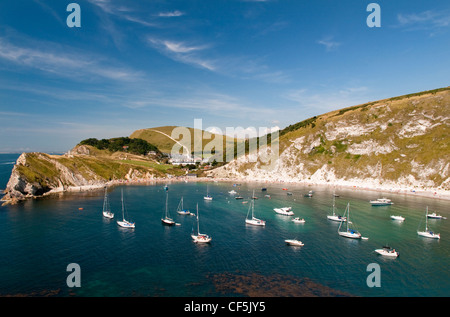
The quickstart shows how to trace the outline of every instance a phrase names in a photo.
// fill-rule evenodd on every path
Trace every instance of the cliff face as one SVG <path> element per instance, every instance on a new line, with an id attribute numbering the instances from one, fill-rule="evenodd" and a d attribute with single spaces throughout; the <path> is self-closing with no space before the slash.
<path id="1" fill-rule="evenodd" d="M 292 126 L 280 138 L 280 155 L 270 170 L 263 168 L 260 162 L 251 162 L 251 155 L 241 157 L 218 169 L 211 171 L 211 175 L 217 177 L 275 181 L 358 186 L 377 188 L 431 189 L 450 190 L 450 89 L 393 98 L 347 108 L 322 115 Z"/>
<path id="2" fill-rule="evenodd" d="M 50 192 L 85 189 L 104 186 L 108 182 L 112 180 L 135 180 L 139 179 L 150 180 L 156 177 L 164 176 L 163 172 L 153 167 L 157 165 L 155 162 L 138 157 L 121 153 L 107 153 L 88 146 L 77 146 L 67 155 L 50 155 L 43 153 L 22 153 L 14 166 L 6 188 L 3 200 L 13 203 L 28 197 L 40 196 Z"/>

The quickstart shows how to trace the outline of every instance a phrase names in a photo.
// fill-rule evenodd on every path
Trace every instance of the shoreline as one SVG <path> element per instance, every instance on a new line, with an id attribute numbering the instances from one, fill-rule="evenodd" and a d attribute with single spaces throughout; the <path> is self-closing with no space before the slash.
<path id="1" fill-rule="evenodd" d="M 73 187 L 65 190 L 71 192 L 77 191 L 82 187 L 84 187 L 83 191 L 100 189 L 106 187 L 129 184 L 136 185 L 146 185 L 162 183 L 168 183 L 172 182 L 179 183 L 184 182 L 188 183 L 193 182 L 213 182 L 236 183 L 252 183 L 276 185 L 277 184 L 281 185 L 308 186 L 314 186 L 341 189 L 346 189 L 368 191 L 387 194 L 401 194 L 409 196 L 417 196 L 450 201 L 450 191 L 434 189 L 424 189 L 420 190 L 416 189 L 410 189 L 398 187 L 387 188 L 356 185 L 342 184 L 330 184 L 307 182 L 292 182 L 268 180 L 250 180 L 238 178 L 223 178 L 201 177 L 194 178 L 182 177 L 175 177 L 169 178 L 165 177 L 165 178 L 141 179 L 129 180 L 113 180 L 101 185 L 90 185 L 78 187 Z M 45 194 L 57 193 L 60 191 L 53 191 L 53 190 Z"/>
<path id="2" fill-rule="evenodd" d="M 107 187 L 122 185 L 150 185 L 170 183 L 179 183 L 183 182 L 187 183 L 198 182 L 213 182 L 236 183 L 253 183 L 273 185 L 277 185 L 312 186 L 361 191 L 371 191 L 386 194 L 401 194 L 412 197 L 416 196 L 441 200 L 450 201 L 450 191 L 434 189 L 423 189 L 421 190 L 396 187 L 385 188 L 381 187 L 372 187 L 368 184 L 361 185 L 361 184 L 352 185 L 348 184 L 338 184 L 316 183 L 304 181 L 302 182 L 295 182 L 275 180 L 248 180 L 244 178 L 224 178 L 202 177 L 193 178 L 191 177 L 166 177 L 162 178 L 121 180 L 114 180 L 103 183 L 87 185 L 63 187 L 57 187 L 42 195 L 38 196 L 27 196 L 23 199 L 4 199 L 6 194 L 0 200 L 4 205 L 9 204 L 13 204 L 32 198 L 46 197 L 55 194 L 59 194 L 67 192 L 83 192 L 97 190 Z"/>

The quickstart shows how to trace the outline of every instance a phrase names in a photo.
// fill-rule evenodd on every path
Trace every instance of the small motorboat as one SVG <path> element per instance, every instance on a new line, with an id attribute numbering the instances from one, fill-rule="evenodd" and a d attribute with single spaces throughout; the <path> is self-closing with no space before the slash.
<path id="1" fill-rule="evenodd" d="M 393 215 L 392 215 L 389 217 L 393 220 L 401 221 L 401 222 L 405 220 L 405 218 L 401 216 Z"/>
<path id="2" fill-rule="evenodd" d="M 394 249 L 392 249 L 388 246 L 384 246 L 380 249 L 373 250 L 377 253 L 383 256 L 393 257 L 397 257 L 399 256 L 399 252 Z"/>
<path id="3" fill-rule="evenodd" d="M 313 191 L 309 191 L 308 194 L 305 194 L 304 197 L 309 197 L 309 198 L 313 197 Z"/>
<path id="4" fill-rule="evenodd" d="M 295 223 L 305 223 L 305 220 L 303 218 L 297 217 L 295 219 L 294 217 L 291 221 Z"/>
<path id="5" fill-rule="evenodd" d="M 294 215 L 294 213 L 291 209 L 291 207 L 284 207 L 280 208 L 274 208 L 274 211 L 279 214 L 283 215 L 290 216 Z"/>
<path id="6" fill-rule="evenodd" d="M 233 195 L 237 193 L 235 190 L 232 190 L 228 192 L 228 193 Z"/>
<path id="7" fill-rule="evenodd" d="M 394 204 L 390 199 L 384 198 L 380 198 L 376 200 L 373 200 L 369 201 L 372 206 L 385 206 Z"/>
<path id="8" fill-rule="evenodd" d="M 286 239 L 285 242 L 287 245 L 294 246 L 304 246 L 304 242 L 303 244 L 301 241 L 294 239 Z"/>
<path id="9" fill-rule="evenodd" d="M 427 214 L 427 217 L 433 219 L 445 219 L 447 218 L 440 215 L 438 215 L 434 212 L 430 214 Z"/>

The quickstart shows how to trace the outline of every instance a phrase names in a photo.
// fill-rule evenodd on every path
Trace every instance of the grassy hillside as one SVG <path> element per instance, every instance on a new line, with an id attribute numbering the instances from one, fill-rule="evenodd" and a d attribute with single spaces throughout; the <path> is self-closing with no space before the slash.
<path id="1" fill-rule="evenodd" d="M 280 159 L 276 169 L 270 174 L 258 172 L 258 163 L 247 162 L 243 159 L 216 173 L 221 176 L 239 176 L 252 175 L 256 177 L 276 177 L 281 174 L 286 181 L 316 180 L 322 182 L 356 179 L 364 180 L 371 179 L 381 183 L 401 181 L 422 186 L 436 186 L 450 189 L 449 171 L 450 167 L 450 87 L 395 97 L 345 108 L 314 117 L 292 125 L 280 131 Z"/>
<path id="2" fill-rule="evenodd" d="M 137 130 L 130 135 L 130 138 L 137 138 L 142 139 L 156 146 L 162 153 L 170 153 L 176 142 L 168 136 L 171 136 L 173 129 L 178 128 L 175 126 L 162 126 L 164 127 L 159 127 Z M 223 149 L 225 150 L 227 146 L 234 146 L 235 143 L 243 140 L 235 139 L 230 137 L 217 134 L 213 134 L 209 132 L 192 128 L 188 128 L 190 135 L 190 142 L 188 143 L 192 154 L 194 151 L 194 143 L 201 144 L 202 151 L 209 153 L 210 149 L 207 145 L 214 140 L 221 140 Z M 185 136 L 179 136 L 176 140 L 180 142 Z M 193 153 L 200 157 L 202 153 Z M 197 136 L 203 136 L 200 138 L 194 139 Z M 220 153 L 216 154 L 220 156 Z"/>

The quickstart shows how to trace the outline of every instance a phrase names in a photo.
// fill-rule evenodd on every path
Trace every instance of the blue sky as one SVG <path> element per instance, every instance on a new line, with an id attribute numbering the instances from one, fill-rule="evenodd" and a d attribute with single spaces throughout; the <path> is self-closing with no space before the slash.
<path id="1" fill-rule="evenodd" d="M 283 127 L 332 110 L 393 96 L 448 86 L 450 65 L 450 4 L 447 0 L 421 1 L 375 1 L 381 6 L 381 28 L 369 28 L 366 23 L 368 1 L 358 0 L 177 0 L 141 0 L 137 1 L 105 0 L 64 1 L 60 0 L 16 0 L 0 1 L 0 152 L 43 151 L 66 151 L 87 137 L 107 138 L 130 135 L 134 130 L 167 125 L 193 126 L 195 118 L 203 119 L 203 128 L 217 127 L 225 131 L 225 127 Z M 81 28 L 68 28 L 66 7 L 71 2 L 79 3 L 81 10 Z"/>

